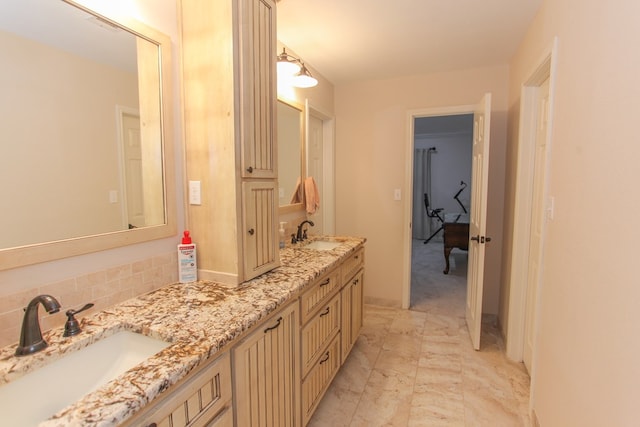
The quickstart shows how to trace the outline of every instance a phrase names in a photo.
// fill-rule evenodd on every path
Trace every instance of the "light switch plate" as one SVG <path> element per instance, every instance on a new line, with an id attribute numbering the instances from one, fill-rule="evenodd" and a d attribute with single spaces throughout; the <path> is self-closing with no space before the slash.
<path id="1" fill-rule="evenodd" d="M 395 189 L 394 192 L 394 200 L 398 201 L 401 200 L 401 189 Z"/>
<path id="2" fill-rule="evenodd" d="M 201 205 L 201 181 L 189 181 L 189 203 L 192 205 Z"/>

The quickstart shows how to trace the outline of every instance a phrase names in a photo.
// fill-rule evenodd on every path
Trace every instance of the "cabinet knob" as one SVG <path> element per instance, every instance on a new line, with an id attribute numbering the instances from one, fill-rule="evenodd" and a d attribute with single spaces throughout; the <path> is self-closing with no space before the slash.
<path id="1" fill-rule="evenodd" d="M 329 277 L 328 279 L 327 279 L 323 282 L 318 285 L 321 287 L 325 286 L 329 284 L 331 280 Z"/>
<path id="2" fill-rule="evenodd" d="M 321 313 L 320 313 L 319 317 L 323 317 L 329 314 L 330 310 L 330 307 L 327 307 L 326 310 Z"/>
<path id="3" fill-rule="evenodd" d="M 252 227 L 251 229 L 248 230 L 249 235 L 254 235 L 255 231 Z"/>
<path id="4" fill-rule="evenodd" d="M 246 169 L 247 172 L 251 173 L 253 172 L 253 168 L 254 167 L 250 166 Z"/>

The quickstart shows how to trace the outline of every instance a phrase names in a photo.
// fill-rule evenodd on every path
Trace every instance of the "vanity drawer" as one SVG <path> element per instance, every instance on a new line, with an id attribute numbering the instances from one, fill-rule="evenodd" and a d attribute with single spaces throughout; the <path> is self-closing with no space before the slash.
<path id="1" fill-rule="evenodd" d="M 333 299 L 316 313 L 302 330 L 302 335 L 301 339 L 302 345 L 302 373 L 303 377 L 306 375 L 316 361 L 320 358 L 328 344 L 340 330 L 340 321 L 341 317 L 340 302 L 340 294 L 336 294 Z"/>
<path id="2" fill-rule="evenodd" d="M 340 336 L 337 335 L 306 377 L 302 384 L 302 411 L 303 425 L 307 424 L 317 406 L 341 365 L 340 346 Z"/>
<path id="3" fill-rule="evenodd" d="M 342 272 L 342 283 L 345 284 L 358 272 L 358 270 L 364 266 L 364 246 L 357 250 L 357 251 L 344 261 L 341 268 Z"/>
<path id="4" fill-rule="evenodd" d="M 167 391 L 168 395 L 159 402 L 154 404 L 140 416 L 133 419 L 127 425 L 162 427 L 232 426 L 232 414 L 231 403 L 232 399 L 230 362 L 229 353 L 221 356 Z"/>
<path id="5" fill-rule="evenodd" d="M 333 270 L 319 278 L 301 297 L 301 318 L 302 324 L 305 324 L 313 315 L 315 311 L 329 300 L 332 296 L 341 286 L 339 269 L 333 269 Z"/>

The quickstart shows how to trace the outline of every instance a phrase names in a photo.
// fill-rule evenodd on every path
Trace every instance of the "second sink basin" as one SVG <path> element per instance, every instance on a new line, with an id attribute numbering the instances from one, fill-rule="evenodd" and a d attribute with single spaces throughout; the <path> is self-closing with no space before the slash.
<path id="1" fill-rule="evenodd" d="M 341 245 L 343 243 L 339 242 L 323 240 L 316 240 L 311 242 L 304 246 L 304 248 L 308 249 L 321 250 L 331 250 Z"/>
<path id="2" fill-rule="evenodd" d="M 46 419 L 117 377 L 171 344 L 166 342 L 129 331 L 121 331 L 77 351 L 72 352 L 53 362 L 4 385 L 0 386 L 0 402 L 2 402 L 2 424 L 10 426 L 35 426 Z"/>

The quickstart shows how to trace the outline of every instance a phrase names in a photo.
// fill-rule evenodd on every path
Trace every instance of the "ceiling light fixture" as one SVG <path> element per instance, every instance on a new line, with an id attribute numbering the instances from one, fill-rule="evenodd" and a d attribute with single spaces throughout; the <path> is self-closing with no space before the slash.
<path id="1" fill-rule="evenodd" d="M 308 88 L 316 86 L 319 82 L 314 78 L 301 60 L 287 53 L 284 47 L 282 53 L 277 56 L 277 71 L 279 78 L 283 78 L 290 79 L 293 85 L 293 86 L 301 88 Z"/>
<path id="2" fill-rule="evenodd" d="M 310 88 L 316 86 L 318 83 L 318 79 L 314 78 L 304 64 L 305 63 L 301 63 L 301 67 L 300 71 L 293 76 L 293 82 L 294 86 L 301 88 Z"/>

